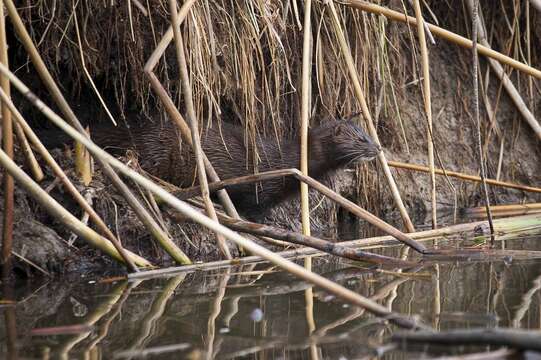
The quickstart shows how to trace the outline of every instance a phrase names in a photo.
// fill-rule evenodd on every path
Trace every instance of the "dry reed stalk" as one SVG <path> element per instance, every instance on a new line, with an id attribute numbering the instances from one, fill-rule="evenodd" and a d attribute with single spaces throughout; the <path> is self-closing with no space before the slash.
<path id="1" fill-rule="evenodd" d="M 156 48 L 151 55 L 144 66 L 144 70 L 146 73 L 153 72 L 153 71 L 159 60 L 174 37 L 173 28 L 171 25 L 162 37 Z M 179 27 L 186 17 L 192 6 L 195 2 L 195 0 L 188 0 L 183 3 L 180 9 L 177 13 L 177 23 Z"/>
<path id="2" fill-rule="evenodd" d="M 88 227 L 64 208 L 48 194 L 22 170 L 9 157 L 4 151 L 0 151 L 0 163 L 18 182 L 47 212 L 70 230 L 78 235 L 94 247 L 102 251 L 116 260 L 123 262 L 122 257 L 110 242 Z M 144 267 L 152 266 L 148 261 L 141 257 L 126 250 L 127 255 L 137 266 Z"/>
<path id="3" fill-rule="evenodd" d="M 500 181 L 492 179 L 486 179 L 487 183 L 491 185 L 520 190 L 528 192 L 541 193 L 541 188 L 523 185 Z M 463 173 L 439 169 L 435 169 L 435 173 L 439 175 L 446 175 L 450 177 L 458 178 L 464 180 L 478 182 L 482 181 L 480 177 Z M 393 161 L 388 161 L 389 165 L 393 167 L 423 172 L 428 172 L 430 171 L 428 167 L 414 164 L 411 164 Z"/>
<path id="4" fill-rule="evenodd" d="M 2 244 L 2 251 L 0 261 L 2 275 L 2 279 L 7 280 L 11 273 L 11 260 L 13 243 L 14 189 L 14 181 L 5 168 L 3 178 L 3 198 L 4 202 L 3 215 Z M 14 155 L 13 142 L 13 128 L 11 114 L 6 106 L 1 106 L 2 126 L 2 148 L 9 158 L 13 159 Z M 7 43 L 5 25 L 4 6 L 2 1 L 0 0 L 0 62 L 7 67 L 8 66 Z M 10 84 L 7 76 L 0 76 L 0 86 L 6 94 L 10 95 Z"/>
<path id="5" fill-rule="evenodd" d="M 427 118 L 428 127 L 427 132 L 427 139 L 428 159 L 430 172 L 431 192 L 431 200 L 432 206 L 431 210 L 432 222 L 432 228 L 437 228 L 436 188 L 436 181 L 434 169 L 434 158 L 433 135 L 432 114 L 431 97 L 429 61 L 425 35 L 425 23 L 422 14 L 419 0 L 413 0 L 415 14 L 417 21 L 417 27 L 421 53 L 423 80 L 423 88 L 425 113 Z"/>
<path id="6" fill-rule="evenodd" d="M 191 133 L 192 145 L 196 162 L 199 183 L 201 187 L 202 198 L 203 198 L 208 216 L 213 220 L 218 222 L 217 215 L 208 190 L 208 181 L 202 153 L 203 153 L 199 135 L 198 120 L 194 108 L 190 78 L 187 67 L 182 38 L 179 27 L 180 27 L 177 9 L 177 0 L 169 0 L 169 8 L 171 15 L 171 20 L 175 43 L 178 64 L 182 82 L 183 96 L 188 116 Z M 228 259 L 232 259 L 227 243 L 221 234 L 216 233 L 217 243 L 223 255 Z"/>
<path id="7" fill-rule="evenodd" d="M 345 58 L 348 70 L 357 99 L 361 106 L 362 112 L 367 123 L 369 132 L 371 136 L 379 146 L 381 144 L 378 136 L 377 131 L 369 111 L 363 92 L 354 62 L 354 61 L 346 41 L 345 36 L 340 24 L 333 0 L 330 0 L 328 4 L 333 22 L 335 33 L 339 41 L 342 53 Z M 377 157 L 382 167 L 396 205 L 399 210 L 407 232 L 413 232 L 415 229 L 401 198 L 399 191 L 388 165 L 382 150 Z"/>
<path id="8" fill-rule="evenodd" d="M 4 0 L 8 13 L 14 28 L 22 43 L 26 50 L 40 77 L 49 91 L 53 99 L 64 115 L 73 126 L 82 134 L 87 138 L 83 127 L 68 104 L 46 66 L 21 19 L 12 0 Z M 174 244 L 168 236 L 158 225 L 155 221 L 110 166 L 106 163 L 99 160 L 98 161 L 104 173 L 123 197 L 143 224 L 154 238 L 161 244 Z M 186 260 L 178 253 L 169 254 L 177 261 L 181 262 Z"/>
<path id="9" fill-rule="evenodd" d="M 535 133 L 537 138 L 541 141 L 541 125 L 531 112 L 516 88 L 505 72 L 500 63 L 492 59 L 489 59 L 489 63 L 492 69 L 496 74 L 498 78 L 499 78 L 511 99 L 521 114 L 523 119 L 525 120 Z M 485 26 L 481 17 L 477 23 L 476 28 L 479 34 L 479 42 L 487 48 L 491 48 L 486 37 Z M 472 0 L 468 0 L 466 3 L 471 17 L 473 13 L 473 4 Z"/>
<path id="10" fill-rule="evenodd" d="M 8 107 L 16 122 L 28 136 L 40 155 L 42 156 L 46 163 L 50 166 L 54 173 L 81 208 L 89 215 L 93 223 L 98 227 L 99 231 L 109 239 L 124 260 L 128 268 L 132 271 L 138 271 L 136 267 L 127 255 L 121 244 L 100 217 L 80 193 L 69 179 L 65 173 L 38 138 L 26 121 L 11 101 L 7 96 L 4 91 L 0 89 L 0 98 L 3 105 Z"/>
<path id="11" fill-rule="evenodd" d="M 146 72 L 147 76 L 152 87 L 160 99 L 167 113 L 171 119 L 177 126 L 180 129 L 183 140 L 187 142 L 192 147 L 192 141 L 190 128 L 174 104 L 172 100 L 161 83 L 153 72 Z M 229 216 L 236 218 L 240 218 L 226 191 L 225 190 L 217 193 L 220 201 Z M 206 156 L 203 154 L 206 169 L 210 178 L 213 182 L 220 181 L 218 176 L 212 165 Z"/>
<path id="12" fill-rule="evenodd" d="M 348 6 L 371 13 L 382 15 L 389 19 L 407 23 L 412 25 L 416 25 L 416 18 L 407 16 L 402 13 L 371 3 L 361 0 L 342 0 L 341 4 Z M 488 46 L 478 45 L 478 53 L 501 62 L 536 78 L 541 79 L 541 71 L 530 66 L 520 62 L 492 49 Z M 451 42 L 459 46 L 470 49 L 472 48 L 472 41 L 440 27 L 427 23 L 432 34 Z"/>
<path id="13" fill-rule="evenodd" d="M 491 206 L 491 211 L 494 216 L 514 216 L 523 215 L 541 212 L 541 203 L 533 203 L 529 204 L 525 204 L 501 205 Z M 476 207 L 472 208 L 465 209 L 465 213 L 469 216 L 478 217 L 486 217 L 486 207 Z"/>
<path id="14" fill-rule="evenodd" d="M 74 146 L 75 160 L 75 166 L 76 172 L 80 177 L 80 179 L 85 186 L 89 186 L 92 180 L 93 172 L 92 159 L 90 154 L 82 144 L 77 141 Z M 88 135 L 89 133 L 88 126 L 85 130 Z"/>
<path id="15" fill-rule="evenodd" d="M 481 134 L 481 127 L 479 109 L 479 96 L 478 65 L 479 65 L 477 48 L 479 24 L 479 1 L 477 0 L 474 3 L 470 0 L 468 2 L 473 5 L 473 9 L 470 7 L 472 19 L 472 41 L 473 45 L 472 49 L 473 59 L 473 69 L 474 101 L 473 99 L 474 107 L 474 115 L 476 124 L 478 155 L 480 170 L 480 175 L 484 194 L 486 210 L 491 236 L 491 245 L 494 246 L 495 239 L 494 234 L 494 227 L 490 207 L 490 203 L 486 178 L 486 163 L 483 154 Z"/>
<path id="16" fill-rule="evenodd" d="M 162 188 L 140 174 L 134 171 L 118 160 L 110 155 L 68 124 L 38 98 L 16 77 L 0 65 L 0 71 L 8 76 L 13 85 L 36 107 L 57 126 L 74 139 L 83 143 L 92 152 L 95 157 L 105 161 L 119 171 L 125 176 L 131 179 L 160 198 L 170 206 L 189 218 L 213 231 L 217 232 L 256 255 L 260 256 L 289 272 L 326 290 L 357 306 L 363 307 L 372 313 L 400 326 L 408 328 L 426 328 L 426 326 L 414 319 L 390 311 L 386 308 L 334 282 L 306 270 L 302 267 L 289 261 L 267 249 L 243 237 L 231 230 L 203 215 L 189 205 L 175 197 Z M 15 172 L 20 172 L 30 180 L 15 164 L 8 159 L 13 164 Z M 39 190 L 43 190 L 36 185 Z"/>
<path id="17" fill-rule="evenodd" d="M 45 176 L 36 158 L 32 149 L 24 132 L 20 126 L 16 121 L 14 126 L 18 142 L 24 155 L 28 166 L 29 167 L 34 179 L 38 182 L 42 181 Z"/>
<path id="18" fill-rule="evenodd" d="M 214 191 L 230 186 L 259 182 L 279 177 L 291 176 L 313 188 L 337 203 L 356 216 L 366 221 L 411 247 L 420 253 L 424 253 L 426 249 L 423 245 L 416 242 L 407 235 L 372 214 L 351 201 L 343 197 L 311 177 L 303 175 L 298 169 L 284 169 L 280 170 L 276 170 L 235 178 L 225 180 L 209 184 L 209 190 Z M 175 194 L 177 196 L 184 197 L 191 197 L 199 194 L 200 190 L 200 186 L 189 188 Z"/>
<path id="19" fill-rule="evenodd" d="M 135 7 L 137 7 L 139 11 L 144 15 L 142 16 L 148 17 L 148 12 L 147 10 L 142 3 L 138 0 L 131 0 L 131 1 Z"/>
<path id="20" fill-rule="evenodd" d="M 311 56 L 312 52 L 311 23 L 311 0 L 305 0 L 304 15 L 303 43 L 302 64 L 301 108 L 301 125 L 300 148 L 301 150 L 300 169 L 303 174 L 308 176 L 308 134 L 310 111 L 311 95 Z M 302 233 L 307 236 L 311 235 L 310 226 L 310 209 L 309 202 L 308 185 L 301 182 L 300 187 L 301 212 L 302 226 Z"/>

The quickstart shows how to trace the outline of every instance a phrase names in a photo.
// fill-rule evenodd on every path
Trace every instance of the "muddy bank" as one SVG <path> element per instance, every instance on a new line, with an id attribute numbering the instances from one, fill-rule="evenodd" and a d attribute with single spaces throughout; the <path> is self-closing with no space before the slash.
<path id="1" fill-rule="evenodd" d="M 189 66 L 194 78 L 193 84 L 196 109 L 202 127 L 218 126 L 220 122 L 242 125 L 245 141 L 253 143 L 258 136 L 273 136 L 281 142 L 298 136 L 301 32 L 295 25 L 297 14 L 280 2 L 270 1 L 265 9 L 251 8 L 245 4 L 196 4 L 182 31 L 189 50 Z M 159 0 L 153 0 L 149 18 L 137 10 L 130 19 L 125 4 L 107 5 L 84 1 L 73 11 L 71 5 L 54 6 L 52 1 L 41 2 L 35 7 L 20 10 L 52 73 L 61 84 L 64 94 L 81 120 L 90 127 L 110 121 L 82 71 L 79 47 L 83 49 L 87 69 L 115 118 L 127 126 L 157 118 L 161 121 L 169 121 L 143 76 L 142 68 L 168 24 L 168 16 Z M 351 30 L 349 39 L 356 54 L 357 68 L 365 80 L 366 96 L 388 159 L 426 165 L 426 121 L 424 117 L 414 43 L 404 24 L 381 23 L 379 17 L 341 8 L 341 15 Z M 436 45 L 430 46 L 430 56 L 435 147 L 444 168 L 471 174 L 478 173 L 471 94 L 470 53 L 438 39 Z M 496 113 L 497 131 L 491 131 L 486 109 L 482 106 L 483 136 L 487 144 L 488 176 L 495 179 L 503 140 L 503 153 L 500 179 L 535 186 L 541 185 L 541 147 L 492 74 L 486 94 Z M 21 192 L 17 192 L 19 210 L 16 214 L 16 250 L 28 255 L 25 248 L 42 247 L 31 260 L 43 268 L 67 270 L 74 252 L 82 269 L 86 261 L 116 269 L 109 260 L 102 258 L 77 238 L 72 247 L 65 245 L 72 235 Z M 313 106 L 312 125 L 359 111 L 342 67 L 343 61 L 334 47 L 335 39 L 321 5 L 317 3 L 314 16 L 323 26 L 312 30 L 320 46 L 315 50 L 312 92 Z M 91 184 L 93 205 L 126 247 L 161 266 L 172 265 L 171 259 L 157 246 L 131 210 L 97 168 Z M 347 198 L 400 226 L 382 171 L 375 162 L 337 173 L 325 182 Z M 317 193 L 311 192 L 313 233 L 339 239 L 378 234 Z M 181 249 L 193 260 L 215 260 L 220 256 L 211 233 L 190 222 L 178 224 L 166 217 L 159 219 Z M 409 212 L 422 218 L 429 207 L 430 187 L 428 175 L 402 170 L 392 170 Z M 457 207 L 476 206 L 481 203 L 479 185 L 452 179 L 453 188 L 442 178 L 437 177 L 438 207 Z M 23 48 L 8 27 L 11 63 L 19 76 L 46 102 L 51 102 L 33 69 L 25 66 L 27 58 Z M 156 71 L 182 112 L 185 106 L 179 99 L 179 78 L 174 52 L 170 47 Z M 294 199 L 271 210 L 264 222 L 296 230 L 300 229 L 298 200 Z M 491 201 L 495 204 L 541 201 L 541 196 L 522 192 L 491 187 Z M 432 9 L 446 28 L 465 35 L 461 10 L 443 6 Z M 42 116 L 16 96 L 15 101 L 36 129 L 48 128 Z M 78 217 L 84 216 L 58 184 L 50 188 L 51 194 Z M 541 100 L 527 91 L 522 75 L 513 74 L 512 80 L 519 83 L 534 113 L 541 113 Z M 54 155 L 65 169 L 73 169 L 72 151 L 56 151 Z M 84 41 L 78 44 L 72 15 L 78 17 Z M 50 172 L 42 185 L 46 189 L 54 183 L 54 176 Z M 533 50 L 532 65 L 539 66 L 538 54 Z M 255 14 L 255 25 L 241 14 Z M 133 166 L 133 155 L 122 158 Z M 46 237 L 48 250 L 38 240 Z M 532 14 L 532 23 L 538 24 L 538 15 Z M 481 71 L 486 72 L 485 60 L 481 59 Z M 539 33 L 532 32 L 533 40 L 539 41 Z M 52 18 L 57 26 L 47 27 Z M 502 45 L 504 39 L 496 42 L 495 47 Z M 50 250 L 54 255 L 43 257 Z M 486 22 L 496 21 L 497 15 Z"/>

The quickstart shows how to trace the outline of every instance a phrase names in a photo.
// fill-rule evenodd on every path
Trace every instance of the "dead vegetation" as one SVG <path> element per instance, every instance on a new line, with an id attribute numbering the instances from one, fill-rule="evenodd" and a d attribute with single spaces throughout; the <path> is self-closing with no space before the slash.
<path id="1" fill-rule="evenodd" d="M 258 136 L 271 136 L 279 140 L 299 134 L 300 120 L 303 4 L 296 1 L 203 1 L 195 2 L 181 27 L 193 95 L 193 105 L 200 127 L 219 126 L 221 122 L 241 124 L 245 130 L 245 141 L 253 143 Z M 45 63 L 82 122 L 90 126 L 113 119 L 129 125 L 141 118 L 132 114 L 163 114 L 162 121 L 167 121 L 163 106 L 151 88 L 143 70 L 146 62 L 171 23 L 167 0 L 130 1 L 47 1 L 18 3 L 20 14 Z M 426 121 L 423 109 L 417 28 L 337 3 L 336 7 L 367 103 L 388 159 L 425 165 L 427 149 Z M 477 175 L 472 108 L 470 52 L 435 37 L 436 44 L 429 45 L 436 167 Z M 480 94 L 483 147 L 488 167 L 488 177 L 535 187 L 540 183 L 539 141 L 517 112 L 485 59 L 480 58 Z M 315 1 L 312 8 L 311 125 L 360 111 L 327 4 Z M 514 1 L 481 8 L 492 49 L 539 69 L 541 14 L 525 2 Z M 98 170 L 91 185 L 97 189 L 93 205 L 125 246 L 143 253 L 160 264 L 166 264 L 168 259 L 155 245 L 149 246 L 148 231 Z M 380 166 L 372 163 L 328 181 L 344 195 L 377 214 L 387 214 L 395 208 Z M 160 216 L 146 190 L 136 188 L 136 193 L 175 242 L 192 259 L 207 259 L 219 257 L 210 233 L 191 223 L 178 224 Z M 423 7 L 423 15 L 426 21 L 470 38 L 471 23 L 465 3 L 426 2 Z M 8 21 L 8 42 L 10 46 L 10 68 L 44 101 L 50 100 L 47 89 L 39 82 L 18 37 Z M 478 185 L 437 177 L 436 184 L 438 206 L 467 206 L 481 204 Z M 428 177 L 403 170 L 393 171 L 407 209 L 429 209 L 430 189 Z M 170 46 L 153 70 L 183 115 L 186 111 L 174 46 Z M 532 114 L 540 113 L 539 80 L 506 66 L 506 70 Z M 316 231 L 336 230 L 338 206 L 312 193 L 311 207 Z M 299 230 L 297 201 L 273 211 L 268 221 Z M 540 199 L 538 195 L 492 187 L 491 197 L 496 204 Z M 33 126 L 40 129 L 43 117 L 14 96 Z M 414 17 L 410 3 L 393 0 L 381 4 Z M 73 167 L 71 160 L 61 155 L 64 169 Z M 74 206 L 72 211 L 80 218 L 81 212 Z"/>

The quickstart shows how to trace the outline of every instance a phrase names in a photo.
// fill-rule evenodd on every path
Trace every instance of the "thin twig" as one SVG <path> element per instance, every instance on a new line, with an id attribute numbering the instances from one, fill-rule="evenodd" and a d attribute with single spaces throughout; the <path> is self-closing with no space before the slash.
<path id="1" fill-rule="evenodd" d="M 419 0 L 413 0 L 415 13 L 417 21 L 417 27 L 421 53 L 423 77 L 423 88 L 425 113 L 427 118 L 428 127 L 427 132 L 427 139 L 428 159 L 430 172 L 431 192 L 431 201 L 432 207 L 431 211 L 432 219 L 432 227 L 437 228 L 436 188 L 436 181 L 434 169 L 434 150 L 432 134 L 433 134 L 431 97 L 430 78 L 430 72 L 428 52 L 425 35 L 425 23 L 421 11 Z"/>
<path id="2" fill-rule="evenodd" d="M 473 76 L 474 96 L 473 102 L 474 104 L 474 114 L 476 125 L 477 136 L 478 156 L 480 171 L 480 175 L 483 187 L 486 209 L 491 236 L 491 245 L 494 246 L 495 239 L 493 222 L 490 207 L 490 203 L 486 178 L 486 166 L 482 150 L 481 127 L 479 111 L 479 100 L 478 63 L 477 45 L 478 25 L 478 14 L 479 0 L 473 0 L 472 22 L 472 41 L 473 45 L 472 49 L 473 57 L 473 68 L 472 72 Z M 470 4 L 472 0 L 469 0 Z"/>

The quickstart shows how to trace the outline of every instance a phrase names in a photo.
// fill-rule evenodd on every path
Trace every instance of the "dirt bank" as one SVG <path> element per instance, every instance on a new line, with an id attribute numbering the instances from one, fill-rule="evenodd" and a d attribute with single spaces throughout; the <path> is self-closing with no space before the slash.
<path id="1" fill-rule="evenodd" d="M 197 112 L 202 126 L 216 126 L 219 121 L 241 124 L 246 130 L 246 141 L 252 141 L 259 135 L 275 136 L 279 139 L 292 138 L 298 133 L 302 31 L 296 26 L 297 18 L 302 19 L 302 8 L 298 15 L 288 4 L 270 0 L 262 9 L 251 3 L 197 3 L 182 29 L 188 54 Z M 55 1 L 44 1 L 35 6 L 21 9 L 21 14 L 68 101 L 82 121 L 90 126 L 109 120 L 90 85 L 81 65 L 80 48 L 85 57 L 87 69 L 115 118 L 129 125 L 134 119 L 130 114 L 163 114 L 162 121 L 169 121 L 143 75 L 142 68 L 168 24 L 165 2 L 152 0 L 148 17 L 135 8 L 130 18 L 125 3 L 112 5 L 81 0 L 74 11 L 71 5 L 52 6 Z M 407 27 L 349 9 L 340 7 L 341 15 L 349 30 L 349 39 L 372 113 L 378 122 L 378 131 L 388 159 L 427 165 L 426 128 L 417 65 L 418 54 Z M 470 52 L 437 39 L 436 45 L 430 45 L 430 58 L 435 149 L 445 169 L 478 174 L 472 104 Z M 503 152 L 500 179 L 535 186 L 541 185 L 541 149 L 531 130 L 524 122 L 494 76 L 490 75 L 486 95 L 491 107 L 496 109 L 496 130 L 492 132 L 484 101 L 481 102 L 482 130 L 488 157 L 488 177 L 496 178 L 500 148 Z M 312 87 L 312 124 L 359 111 L 323 3 L 315 5 L 313 33 L 315 40 Z M 129 249 L 141 254 L 162 266 L 171 264 L 170 258 L 156 245 L 131 210 L 97 168 L 91 185 L 94 207 Z M 16 243 L 41 247 L 43 237 L 56 249 L 53 256 L 32 258 L 39 266 L 65 270 L 64 262 L 74 250 L 64 243 L 72 235 L 20 191 L 18 204 L 28 204 L 17 211 L 16 220 L 21 228 L 42 230 L 16 233 Z M 395 208 L 380 168 L 375 162 L 339 173 L 327 182 L 340 193 L 379 215 L 391 218 Z M 314 232 L 331 237 L 350 237 L 346 229 L 359 228 L 367 235 L 376 233 L 313 192 L 311 199 Z M 213 234 L 191 223 L 177 224 L 166 217 L 160 220 L 176 243 L 194 260 L 209 260 L 219 258 Z M 429 208 L 430 188 L 428 175 L 404 170 L 392 170 L 409 211 L 421 216 Z M 440 176 L 437 181 L 438 207 L 464 206 L 480 205 L 480 187 L 476 184 L 451 179 L 452 187 Z M 27 55 L 8 25 L 11 67 L 45 102 L 52 103 L 31 65 L 27 65 Z M 179 95 L 179 78 L 174 51 L 171 46 L 155 71 L 183 113 L 184 107 Z M 265 222 L 299 230 L 299 202 L 291 201 L 271 211 Z M 460 6 L 439 5 L 433 9 L 442 26 L 462 34 L 466 31 L 462 21 L 468 22 Z M 518 191 L 491 187 L 491 200 L 494 204 L 541 201 L 541 196 Z M 541 112 L 537 81 L 533 81 L 530 93 L 527 78 L 515 72 L 512 76 L 535 115 Z M 36 129 L 47 128 L 43 117 L 16 96 L 17 103 Z M 56 184 L 49 191 L 79 218 L 81 211 Z M 74 169 L 70 151 L 56 151 L 55 155 L 66 169 Z M 74 245 L 85 259 L 95 260 L 95 254 L 79 238 Z M 494 40 L 496 48 L 501 48 L 509 38 L 504 34 Z M 488 27 L 499 16 L 486 9 Z M 45 189 L 55 181 L 49 172 L 42 185 Z M 532 49 L 532 65 L 539 67 L 537 49 Z M 77 40 L 74 15 L 82 35 L 82 42 Z M 541 41 L 539 33 L 531 32 L 532 43 Z M 481 59 L 481 72 L 484 79 L 488 65 Z M 538 25 L 538 14 L 532 13 L 530 21 Z M 525 14 L 515 14 L 523 22 Z"/>

